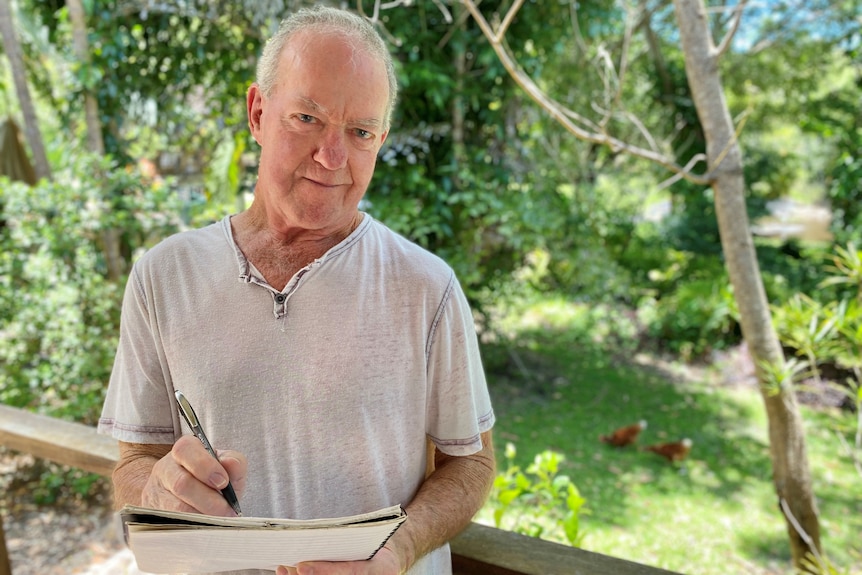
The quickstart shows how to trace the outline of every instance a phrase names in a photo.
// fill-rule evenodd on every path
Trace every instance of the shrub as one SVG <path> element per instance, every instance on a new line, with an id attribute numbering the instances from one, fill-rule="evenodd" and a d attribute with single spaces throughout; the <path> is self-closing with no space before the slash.
<path id="1" fill-rule="evenodd" d="M 0 387 L 0 402 L 93 424 L 99 413 L 116 348 L 123 280 L 108 280 L 102 240 L 105 230 L 121 230 L 124 248 L 128 253 L 176 228 L 173 192 L 165 186 L 145 185 L 138 173 L 115 166 L 108 160 L 84 155 L 72 156 L 69 166 L 56 171 L 53 181 L 43 180 L 35 187 L 0 179 L 0 202 L 5 225 L 0 228 Z"/>
<path id="2" fill-rule="evenodd" d="M 549 450 L 536 455 L 532 464 L 524 471 L 513 462 L 517 452 L 515 446 L 509 442 L 505 452 L 508 467 L 495 478 L 488 504 L 493 508 L 494 526 L 534 537 L 566 540 L 573 546 L 580 547 L 584 535 L 580 528 L 580 514 L 588 512 L 583 508 L 585 502 L 577 488 L 567 475 L 558 475 L 559 466 L 564 460 L 563 455 Z"/>

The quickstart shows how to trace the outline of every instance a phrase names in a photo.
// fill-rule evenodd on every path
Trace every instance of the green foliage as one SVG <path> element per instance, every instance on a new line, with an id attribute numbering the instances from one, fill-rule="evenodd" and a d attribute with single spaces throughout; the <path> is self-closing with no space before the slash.
<path id="1" fill-rule="evenodd" d="M 224 3 L 216 10 L 207 10 L 202 6 L 168 2 L 147 8 L 137 9 L 112 0 L 89 4 L 87 16 L 91 61 L 87 64 L 75 63 L 72 69 L 75 94 L 67 100 L 58 102 L 58 110 L 68 122 L 78 113 L 82 98 L 76 96 L 84 90 L 94 90 L 97 96 L 106 150 L 114 157 L 127 162 L 136 125 L 157 125 L 171 151 L 214 148 L 224 129 L 239 126 L 244 118 L 243 94 L 254 73 L 254 62 L 261 43 L 261 30 L 254 25 L 257 14 L 266 10 L 247 11 L 241 3 Z M 34 3 L 32 8 L 46 24 L 50 39 L 64 50 L 72 63 L 70 33 L 65 7 L 53 3 Z"/>
<path id="2" fill-rule="evenodd" d="M 739 365 L 732 354 L 711 369 L 662 361 L 648 354 L 620 353 L 614 348 L 588 344 L 594 325 L 580 321 L 580 308 L 589 305 L 555 299 L 512 309 L 505 319 L 511 339 L 482 348 L 497 419 L 495 433 L 500 471 L 505 471 L 506 442 L 516 442 L 518 449 L 514 464 L 526 470 L 535 455 L 549 449 L 565 456 L 558 473 L 573 478 L 592 513 L 581 516 L 582 548 L 682 573 L 719 575 L 789 570 L 790 558 L 783 516 L 777 508 L 770 464 L 768 429 L 762 397 L 757 388 L 727 381 L 723 376 L 735 379 Z M 822 543 L 831 560 L 856 575 L 862 567 L 858 534 L 862 528 L 862 500 L 857 496 L 860 478 L 852 459 L 836 437 L 851 439 L 856 415 L 847 410 L 821 409 L 802 404 L 800 409 L 806 428 L 806 445 L 818 497 Z M 640 446 L 687 436 L 694 442 L 690 457 L 679 467 L 640 449 L 614 449 L 599 441 L 598 436 L 643 418 L 650 424 L 637 440 Z M 492 526 L 495 506 L 489 502 L 477 519 Z M 503 518 L 516 516 L 517 508 L 509 510 Z M 555 541 L 567 543 L 560 533 Z"/>
<path id="3" fill-rule="evenodd" d="M 832 335 L 837 319 L 817 302 L 803 294 L 795 294 L 790 300 L 780 306 L 772 306 L 774 326 L 783 344 L 789 347 L 806 360 L 815 375 L 819 379 L 816 363 L 816 356 Z"/>
<path id="4" fill-rule="evenodd" d="M 760 361 L 759 366 L 763 374 L 764 380 L 761 384 L 766 393 L 770 396 L 775 396 L 782 392 L 792 389 L 795 384 L 803 380 L 809 373 L 810 366 L 807 360 L 792 357 L 780 362 Z"/>
<path id="5" fill-rule="evenodd" d="M 860 231 L 862 227 L 862 189 L 862 124 L 862 120 L 857 119 L 857 126 L 848 128 L 836 147 L 840 150 L 832 163 L 828 193 L 835 217 L 832 228 L 838 241 L 861 241 Z"/>
<path id="6" fill-rule="evenodd" d="M 749 214 L 752 220 L 765 214 L 765 200 L 777 199 L 792 196 L 794 182 L 799 176 L 801 169 L 801 159 L 782 148 L 777 149 L 759 142 L 754 142 L 745 149 L 744 177 L 750 192 L 748 200 Z"/>
<path id="7" fill-rule="evenodd" d="M 101 487 L 104 478 L 96 474 L 54 464 L 47 464 L 39 476 L 38 481 L 33 483 L 32 495 L 34 502 L 41 505 L 51 506 L 63 501 L 84 499 L 92 495 L 94 491 Z"/>
<path id="8" fill-rule="evenodd" d="M 856 293 L 856 299 L 862 302 L 862 251 L 856 249 L 855 245 L 851 242 L 849 242 L 846 249 L 839 245 L 835 246 L 835 253 L 833 259 L 833 264 L 825 269 L 831 273 L 830 277 L 821 282 L 820 287 L 839 285 L 848 285 L 855 289 Z"/>
<path id="9" fill-rule="evenodd" d="M 801 568 L 797 570 L 798 575 L 808 575 L 812 574 L 821 575 L 851 575 L 850 570 L 842 570 L 826 558 L 812 553 L 808 552 L 801 562 Z"/>
<path id="10" fill-rule="evenodd" d="M 569 293 L 580 299 L 601 302 L 622 301 L 631 302 L 636 289 L 633 285 L 645 244 L 639 242 L 634 221 L 640 205 L 636 195 L 628 195 L 629 189 L 635 184 L 627 184 L 620 189 L 615 186 L 621 183 L 610 178 L 601 178 L 594 184 L 562 184 L 553 189 L 546 190 L 530 200 L 533 222 L 529 225 L 548 226 L 540 240 L 541 251 L 547 254 L 542 276 L 533 278 L 535 287 L 549 291 Z"/>
<path id="11" fill-rule="evenodd" d="M 654 239 L 647 248 L 633 250 L 625 265 L 632 273 L 639 319 L 660 348 L 679 353 L 685 358 L 701 357 L 710 350 L 724 349 L 741 341 L 737 307 L 723 261 L 715 257 L 699 255 L 695 252 L 668 248 L 660 239 Z M 822 248 L 800 248 L 791 242 L 780 246 L 758 245 L 758 257 L 762 264 L 762 277 L 768 298 L 776 302 L 792 302 L 788 305 L 775 305 L 773 309 L 778 330 L 790 337 L 802 338 L 812 320 L 806 309 L 791 312 L 793 294 L 804 288 L 815 290 L 822 276 Z M 643 235 L 642 239 L 632 241 L 633 246 L 650 243 L 651 235 Z M 835 292 L 821 289 L 820 295 L 827 296 Z M 820 322 L 826 322 L 830 319 L 821 317 Z"/>
<path id="12" fill-rule="evenodd" d="M 638 309 L 639 318 L 646 326 L 649 334 L 663 345 L 686 358 L 697 357 L 712 349 L 720 349 L 738 341 L 738 312 L 726 272 L 720 262 L 711 258 L 695 257 L 685 252 L 671 252 L 666 269 L 651 270 L 650 278 L 656 288 L 654 294 L 646 296 L 639 302 Z"/>
<path id="13" fill-rule="evenodd" d="M 55 181 L 41 181 L 36 187 L 0 180 L 0 200 L 6 225 L 0 228 L 0 276 L 2 283 L 0 298 L 0 402 L 41 411 L 93 424 L 99 413 L 116 346 L 122 286 L 107 280 L 102 240 L 107 230 L 122 229 L 128 246 L 141 247 L 161 236 L 169 229 L 176 229 L 176 222 L 169 209 L 175 197 L 164 186 L 149 187 L 141 183 L 141 175 L 117 167 L 108 160 L 69 153 L 69 165 L 55 171 Z"/>
<path id="14" fill-rule="evenodd" d="M 829 274 L 810 295 L 798 293 L 782 304 L 773 306 L 773 317 L 777 333 L 783 344 L 805 358 L 816 374 L 816 362 L 829 361 L 849 369 L 862 368 L 862 286 L 862 258 L 852 243 L 845 248 L 835 245 L 831 263 L 824 268 Z M 838 294 L 827 288 L 844 288 Z"/>
<path id="15" fill-rule="evenodd" d="M 366 209 L 390 227 L 444 258 L 454 268 L 474 305 L 482 288 L 499 282 L 514 270 L 535 240 L 519 219 L 533 190 L 515 187 L 507 155 L 510 145 L 503 130 L 508 109 L 499 104 L 511 100 L 514 89 L 492 51 L 473 24 L 453 27 L 433 4 L 419 3 L 409 8 L 385 11 L 383 23 L 396 40 L 392 51 L 399 64 L 400 102 L 391 132 L 380 158 L 375 176 L 366 198 Z"/>
<path id="16" fill-rule="evenodd" d="M 785 301 L 797 292 L 815 292 L 823 275 L 823 259 L 829 255 L 832 245 L 824 242 L 807 242 L 790 238 L 783 240 L 755 238 L 755 247 L 768 299 L 775 302 Z"/>
<path id="17" fill-rule="evenodd" d="M 859 252 L 852 243 L 845 248 L 836 245 L 831 264 L 825 268 L 831 274 L 821 282 L 820 287 L 839 286 L 849 286 L 848 295 L 840 299 L 822 302 L 804 294 L 797 294 L 785 305 L 773 307 L 777 334 L 783 345 L 795 351 L 803 360 L 790 359 L 783 374 L 773 367 L 770 372 L 775 374 L 773 385 L 797 381 L 810 373 L 819 379 L 818 363 L 831 362 L 853 374 L 844 381 L 830 382 L 830 386 L 845 395 L 857 414 L 855 449 L 862 452 L 862 265 Z M 822 298 L 823 290 L 817 296 Z"/>
<path id="18" fill-rule="evenodd" d="M 488 503 L 494 510 L 493 514 L 494 522 L 497 527 L 540 538 L 548 535 L 546 531 L 558 531 L 557 536 L 561 533 L 572 546 L 579 547 L 583 540 L 584 535 L 580 527 L 580 515 L 588 513 L 584 506 L 586 501 L 568 476 L 559 474 L 560 464 L 566 459 L 561 454 L 548 450 L 536 455 L 532 464 L 524 471 L 514 463 L 517 448 L 508 442 L 505 453 L 508 468 L 496 476 Z"/>
<path id="19" fill-rule="evenodd" d="M 799 87 L 801 108 L 798 112 L 795 108 L 789 111 L 799 115 L 801 127 L 807 132 L 828 142 L 828 156 L 825 163 L 825 193 L 833 213 L 831 228 L 837 242 L 842 244 L 852 241 L 859 243 L 862 227 L 862 119 L 859 110 L 859 91 L 862 86 L 862 64 L 859 55 L 859 23 L 853 21 L 859 13 L 839 4 L 834 12 L 828 11 L 836 20 L 820 30 L 849 31 L 845 42 L 814 41 L 813 47 L 820 45 L 820 50 L 811 50 L 814 65 L 796 69 L 796 73 L 812 75 L 811 90 Z M 842 18 L 842 10 L 846 11 L 847 18 Z M 800 47 L 809 43 L 801 42 Z M 806 98 L 800 94 L 809 94 Z"/>

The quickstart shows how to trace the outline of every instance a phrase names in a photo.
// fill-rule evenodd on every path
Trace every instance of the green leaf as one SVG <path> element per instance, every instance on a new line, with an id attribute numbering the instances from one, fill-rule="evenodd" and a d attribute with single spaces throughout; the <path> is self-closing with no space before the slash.
<path id="1" fill-rule="evenodd" d="M 520 489 L 510 489 L 504 491 L 499 494 L 498 499 L 502 505 L 507 506 L 524 492 Z"/>

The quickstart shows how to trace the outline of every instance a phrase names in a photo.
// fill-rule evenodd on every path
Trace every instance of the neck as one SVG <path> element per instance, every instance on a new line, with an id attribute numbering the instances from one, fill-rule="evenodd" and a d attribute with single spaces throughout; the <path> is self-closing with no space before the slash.
<path id="1" fill-rule="evenodd" d="M 231 225 L 235 241 L 245 256 L 264 276 L 268 283 L 278 290 L 283 289 L 293 275 L 320 257 L 351 234 L 363 219 L 363 214 L 358 211 L 348 224 L 332 231 L 298 230 L 287 227 L 274 227 L 265 219 L 261 219 L 253 210 L 249 209 L 231 218 Z"/>
<path id="2" fill-rule="evenodd" d="M 271 242 L 287 246 L 305 244 L 311 245 L 318 244 L 336 245 L 356 229 L 363 218 L 363 214 L 357 210 L 353 213 L 349 219 L 340 224 L 321 229 L 309 229 L 286 219 L 277 214 L 273 215 L 262 207 L 254 203 L 248 209 L 232 218 L 232 225 L 236 231 L 242 234 L 269 237 Z"/>

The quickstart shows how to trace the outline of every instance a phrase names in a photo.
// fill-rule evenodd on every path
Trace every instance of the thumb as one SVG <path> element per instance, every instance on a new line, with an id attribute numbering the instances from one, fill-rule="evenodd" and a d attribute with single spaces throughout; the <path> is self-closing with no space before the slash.
<path id="1" fill-rule="evenodd" d="M 247 459 L 241 452 L 233 450 L 217 450 L 219 461 L 227 472 L 231 483 L 239 497 L 245 492 L 248 468 Z"/>

